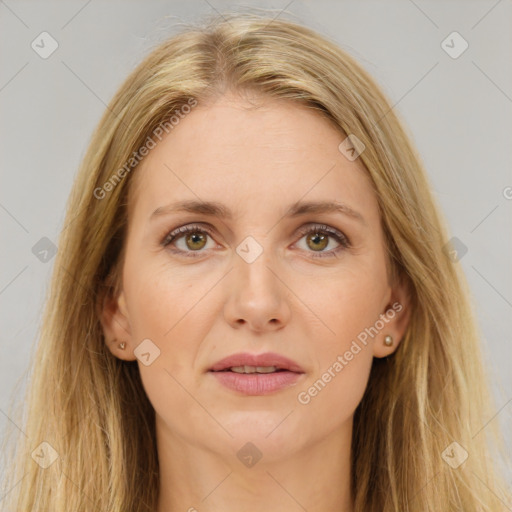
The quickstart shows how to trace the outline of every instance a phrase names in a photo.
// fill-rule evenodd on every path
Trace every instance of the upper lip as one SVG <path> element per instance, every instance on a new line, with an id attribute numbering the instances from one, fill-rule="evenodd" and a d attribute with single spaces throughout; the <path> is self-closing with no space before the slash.
<path id="1" fill-rule="evenodd" d="M 305 373 L 298 363 L 286 357 L 276 353 L 268 352 L 260 354 L 240 353 L 234 354 L 220 360 L 211 367 L 209 371 L 221 371 L 232 367 L 243 366 L 264 367 L 275 366 L 276 368 L 290 371 L 298 373 Z"/>

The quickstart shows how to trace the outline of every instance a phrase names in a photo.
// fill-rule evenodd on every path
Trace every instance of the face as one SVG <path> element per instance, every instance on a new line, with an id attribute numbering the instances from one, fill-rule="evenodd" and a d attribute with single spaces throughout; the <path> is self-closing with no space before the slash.
<path id="1" fill-rule="evenodd" d="M 404 290 L 388 281 L 386 253 L 377 200 L 360 159 L 349 161 L 337 147 L 346 137 L 316 112 L 286 101 L 261 100 L 257 107 L 238 97 L 224 96 L 211 105 L 195 107 L 150 153 L 136 171 L 137 187 L 129 200 L 130 212 L 120 295 L 106 307 L 102 321 L 107 339 L 118 338 L 109 348 L 119 358 L 137 360 L 146 393 L 156 412 L 157 428 L 179 444 L 189 444 L 232 457 L 248 439 L 269 459 L 283 457 L 348 428 L 365 389 L 373 359 L 393 353 L 405 328 Z M 274 357 L 227 362 L 228 367 L 249 365 L 269 374 L 240 374 L 241 368 L 219 372 L 211 371 L 219 361 L 238 353 L 255 356 L 271 353 L 293 361 L 295 368 Z M 208 208 L 172 211 L 171 205 L 184 201 L 211 202 L 221 206 L 223 215 Z M 335 210 L 290 209 L 300 203 L 327 203 L 345 205 Z M 387 348 L 382 341 L 389 334 L 396 342 Z M 128 343 L 125 350 L 118 349 L 119 340 Z"/>

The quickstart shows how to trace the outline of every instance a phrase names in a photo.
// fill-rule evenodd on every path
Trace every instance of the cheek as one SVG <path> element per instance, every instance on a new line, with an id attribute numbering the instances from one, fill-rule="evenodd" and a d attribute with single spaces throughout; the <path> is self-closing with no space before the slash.
<path id="1" fill-rule="evenodd" d="M 344 351 L 332 357 L 321 373 L 309 382 L 298 391 L 296 404 L 297 416 L 300 420 L 300 429 L 306 432 L 315 432 L 319 431 L 318 436 L 322 438 L 339 429 L 341 425 L 350 425 L 350 421 L 364 394 L 367 385 L 372 362 L 371 349 L 363 346 L 358 353 L 349 361 L 343 357 Z M 341 355 L 341 361 L 336 358 Z"/>
<path id="2" fill-rule="evenodd" d="M 174 410 L 186 410 L 190 405 L 190 397 L 183 389 L 193 387 L 192 380 L 199 369 L 197 365 L 201 342 L 207 337 L 210 327 L 212 294 L 207 294 L 219 279 L 205 272 L 193 274 L 167 265 L 154 265 L 135 260 L 127 263 L 125 275 L 127 304 L 130 320 L 131 336 L 136 347 L 142 340 L 150 339 L 154 347 L 148 351 L 158 354 L 147 366 L 138 361 L 141 376 L 146 393 L 157 412 L 161 413 L 172 406 Z"/>
<path id="3" fill-rule="evenodd" d="M 315 312 L 322 325 L 322 336 L 317 336 L 314 351 L 316 362 L 315 372 L 298 393 L 297 402 L 308 410 L 308 414 L 314 412 L 312 420 L 316 414 L 327 414 L 334 423 L 341 421 L 352 414 L 364 394 L 373 360 L 373 347 L 374 337 L 370 329 L 378 321 L 386 288 L 385 279 L 377 270 L 380 266 L 376 263 L 357 269 L 345 270 L 315 280 L 315 288 L 309 287 L 309 299 L 307 303 Z M 311 339 L 315 339 L 314 333 L 310 333 Z M 335 407 L 329 412 L 334 403 Z"/>
<path id="4" fill-rule="evenodd" d="M 387 288 L 385 275 L 380 273 L 378 262 L 368 262 L 367 264 L 350 267 L 344 267 L 333 272 L 322 274 L 318 273 L 312 280 L 297 279 L 294 284 L 294 291 L 303 301 L 315 315 L 310 318 L 316 318 L 315 323 L 321 324 L 317 335 L 310 333 L 313 339 L 321 340 L 316 348 L 331 357 L 333 352 L 343 350 L 355 338 L 368 327 L 373 326 L 381 314 Z"/>
<path id="5" fill-rule="evenodd" d="M 150 365 L 146 366 L 139 360 L 138 365 L 144 390 L 157 414 L 164 419 L 165 425 L 173 425 L 174 429 L 185 435 L 191 424 L 204 424 L 204 409 L 194 407 L 194 400 L 189 392 L 195 396 L 195 374 L 198 370 L 197 365 L 197 355 L 203 339 L 207 336 L 208 326 L 207 298 L 205 295 L 214 283 L 209 283 L 207 278 L 194 280 L 184 273 L 173 269 L 163 269 L 157 268 L 138 273 L 131 283 L 130 294 L 131 300 L 129 308 L 131 333 L 136 344 L 148 337 L 158 348 L 158 355 Z M 179 420 L 181 411 L 187 411 L 187 421 Z"/>
<path id="6" fill-rule="evenodd" d="M 211 273 L 197 273 L 167 265 L 138 262 L 126 268 L 126 274 L 128 305 L 132 335 L 141 339 L 146 337 L 154 339 L 162 349 L 179 342 L 186 334 L 192 321 L 196 329 L 201 327 L 201 322 L 193 321 L 201 316 L 200 312 L 207 302 L 207 295 L 209 290 L 215 283 Z M 192 333 L 188 330 L 188 338 L 193 338 Z"/>

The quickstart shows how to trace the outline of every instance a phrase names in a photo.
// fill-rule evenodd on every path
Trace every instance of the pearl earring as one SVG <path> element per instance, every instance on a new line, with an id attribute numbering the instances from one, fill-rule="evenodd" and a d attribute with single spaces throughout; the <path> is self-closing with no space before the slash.
<path id="1" fill-rule="evenodd" d="M 393 345 L 393 340 L 392 336 L 388 335 L 386 335 L 384 339 L 384 344 L 389 347 Z"/>

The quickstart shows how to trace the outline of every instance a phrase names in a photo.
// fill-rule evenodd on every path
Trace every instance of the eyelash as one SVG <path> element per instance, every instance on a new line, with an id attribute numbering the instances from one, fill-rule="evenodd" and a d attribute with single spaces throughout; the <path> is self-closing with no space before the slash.
<path id="1" fill-rule="evenodd" d="M 299 232 L 301 238 L 306 235 L 312 233 L 319 233 L 326 234 L 334 238 L 341 246 L 329 251 L 316 253 L 311 251 L 313 257 L 318 258 L 335 257 L 340 252 L 351 247 L 348 237 L 338 230 L 322 224 L 315 224 L 301 229 Z M 192 232 L 205 233 L 213 238 L 212 230 L 205 226 L 191 224 L 176 229 L 167 234 L 161 242 L 162 247 L 166 247 L 180 238 L 184 235 Z M 172 252 L 186 255 L 186 257 L 199 257 L 203 251 L 183 251 L 179 249 L 172 249 Z"/>

